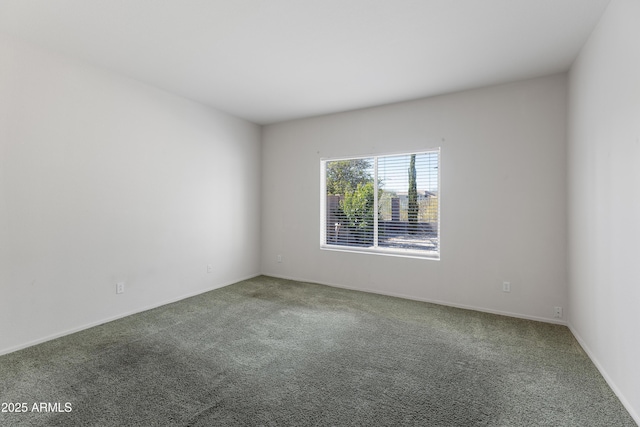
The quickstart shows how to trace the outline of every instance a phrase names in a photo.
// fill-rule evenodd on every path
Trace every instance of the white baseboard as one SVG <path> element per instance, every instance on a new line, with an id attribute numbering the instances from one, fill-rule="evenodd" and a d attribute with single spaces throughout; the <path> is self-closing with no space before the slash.
<path id="1" fill-rule="evenodd" d="M 11 347 L 4 349 L 0 349 L 0 356 L 20 350 L 55 339 L 97 326 L 135 314 L 176 302 L 217 289 L 222 288 L 249 279 L 260 276 L 262 274 L 255 274 L 246 277 L 214 285 L 208 288 L 173 298 L 138 309 L 113 316 L 66 330 Z"/>
<path id="2" fill-rule="evenodd" d="M 539 317 L 516 313 L 491 309 L 469 305 L 460 304 L 439 300 L 419 297 L 398 293 L 382 291 L 372 289 L 351 287 L 340 284 L 323 282 L 301 278 L 270 274 L 263 274 L 266 276 L 309 283 L 324 285 L 343 289 L 359 291 L 389 296 L 441 305 L 445 306 L 500 315 L 517 318 L 567 326 L 566 321 L 560 319 Z"/>
<path id="3" fill-rule="evenodd" d="M 586 343 L 570 322 L 569 321 L 568 327 L 578 342 L 590 359 L 594 364 L 609 386 L 636 423 L 640 426 L 640 416 L 619 389 L 602 365 L 593 352 Z"/>

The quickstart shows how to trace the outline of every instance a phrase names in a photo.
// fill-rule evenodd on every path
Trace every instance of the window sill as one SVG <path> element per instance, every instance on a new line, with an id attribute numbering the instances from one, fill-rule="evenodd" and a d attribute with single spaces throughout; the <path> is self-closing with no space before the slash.
<path id="1" fill-rule="evenodd" d="M 319 249 L 323 250 L 367 254 L 388 256 L 431 260 L 440 261 L 440 253 L 433 251 L 419 251 L 404 249 L 363 247 L 361 248 L 350 246 L 328 245 L 321 245 Z"/>

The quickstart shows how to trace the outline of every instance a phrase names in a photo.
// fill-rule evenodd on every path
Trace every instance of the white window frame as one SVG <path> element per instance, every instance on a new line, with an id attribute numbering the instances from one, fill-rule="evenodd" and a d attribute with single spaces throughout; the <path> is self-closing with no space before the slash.
<path id="1" fill-rule="evenodd" d="M 393 256 L 435 260 L 439 260 L 441 251 L 441 210 L 442 202 L 441 179 L 442 174 L 441 163 L 441 147 L 437 148 L 369 155 L 324 158 L 320 158 L 320 250 L 359 253 Z M 378 158 L 406 155 L 433 153 L 438 153 L 437 169 L 438 207 L 437 235 L 438 239 L 437 251 L 428 251 L 424 250 L 391 248 L 378 246 L 378 216 L 374 214 L 374 247 L 364 247 L 328 244 L 326 239 L 327 215 L 326 170 L 326 166 L 328 162 L 336 161 L 366 159 L 374 159 L 374 205 L 378 207 Z"/>

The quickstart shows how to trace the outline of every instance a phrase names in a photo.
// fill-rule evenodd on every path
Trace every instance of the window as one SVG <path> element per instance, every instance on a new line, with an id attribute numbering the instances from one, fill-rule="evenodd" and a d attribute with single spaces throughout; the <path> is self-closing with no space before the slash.
<path id="1" fill-rule="evenodd" d="M 321 160 L 321 248 L 328 249 L 435 258 L 439 258 L 440 246 L 439 234 L 440 229 L 439 210 L 440 193 L 439 184 L 439 167 L 440 149 L 395 155 Z"/>

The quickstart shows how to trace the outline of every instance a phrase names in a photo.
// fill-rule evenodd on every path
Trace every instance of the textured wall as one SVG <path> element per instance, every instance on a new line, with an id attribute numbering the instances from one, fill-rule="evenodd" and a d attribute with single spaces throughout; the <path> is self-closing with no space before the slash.
<path id="1" fill-rule="evenodd" d="M 532 318 L 553 321 L 553 306 L 566 306 L 565 227 L 565 127 L 566 75 L 557 75 L 525 81 L 392 105 L 270 125 L 263 130 L 263 194 L 270 196 L 263 199 L 262 240 L 262 272 L 268 274 L 427 300 Z M 356 155 L 380 154 L 441 147 L 441 261 L 320 250 L 320 158 Z M 505 279 L 511 282 L 511 293 L 502 293 L 502 283 Z M 281 253 L 282 263 L 276 262 Z"/>
<path id="2" fill-rule="evenodd" d="M 570 74 L 568 142 L 569 173 L 568 186 L 570 198 L 568 208 L 569 290 L 571 313 L 568 324 L 634 417 L 640 424 L 640 331 L 640 265 L 638 261 L 640 236 L 640 99 L 640 27 L 636 24 L 640 12 L 640 2 L 636 0 L 613 0 L 573 66 Z"/>
<path id="3" fill-rule="evenodd" d="M 57 335 L 259 274 L 260 210 L 260 127 L 143 85 L 2 37 L 0 47 L 0 354 Z M 117 296 L 114 289 L 117 281 L 126 281 L 126 293 Z M 207 274 L 207 263 L 213 266 L 212 272 Z"/>

